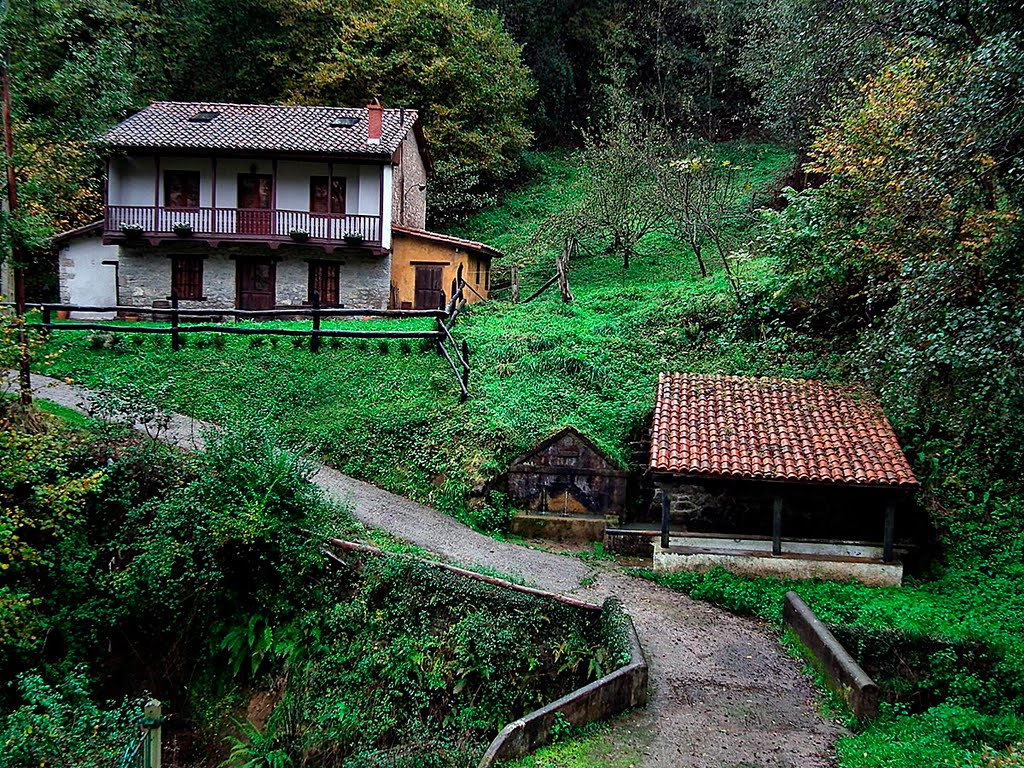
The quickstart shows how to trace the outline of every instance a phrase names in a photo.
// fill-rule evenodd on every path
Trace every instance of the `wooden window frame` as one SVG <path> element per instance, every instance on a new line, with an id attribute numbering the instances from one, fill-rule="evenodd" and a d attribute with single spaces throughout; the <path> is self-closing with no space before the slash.
<path id="1" fill-rule="evenodd" d="M 311 175 L 309 186 L 309 210 L 311 214 L 320 216 L 331 215 L 345 216 L 346 212 L 347 182 L 346 177 Z M 328 210 L 316 210 L 317 194 L 317 186 L 320 182 L 327 188 L 326 198 L 328 205 Z M 335 184 L 340 194 L 340 203 L 336 207 L 334 203 L 339 203 L 331 195 L 330 185 Z"/>
<path id="2" fill-rule="evenodd" d="M 340 307 L 340 291 L 341 263 L 336 261 L 310 260 L 308 274 L 308 291 L 307 302 L 311 305 L 313 301 L 313 295 L 319 287 L 323 287 L 324 279 L 321 275 L 321 270 L 332 270 L 334 274 L 327 277 L 328 288 L 333 281 L 333 296 L 326 296 L 324 291 L 320 291 L 320 307 Z"/>
<path id="3" fill-rule="evenodd" d="M 163 170 L 163 207 L 168 210 L 183 211 L 198 211 L 201 207 L 201 172 L 196 170 L 167 169 Z M 172 179 L 179 179 L 185 176 L 194 177 L 195 205 L 176 205 L 172 203 L 171 196 Z"/>
<path id="4" fill-rule="evenodd" d="M 204 258 L 199 255 L 181 254 L 171 256 L 171 283 L 172 295 L 176 292 L 179 300 L 202 301 L 206 300 L 203 290 L 204 284 Z M 188 269 L 183 268 L 188 264 Z"/>

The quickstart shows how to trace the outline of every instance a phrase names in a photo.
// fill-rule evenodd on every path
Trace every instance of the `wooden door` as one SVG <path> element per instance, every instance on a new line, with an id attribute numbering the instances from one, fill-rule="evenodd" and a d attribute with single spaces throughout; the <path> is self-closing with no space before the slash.
<path id="1" fill-rule="evenodd" d="M 263 310 L 275 308 L 276 275 L 275 264 L 268 259 L 260 259 L 238 258 L 237 263 L 237 303 L 239 309 L 252 310 Z"/>
<path id="2" fill-rule="evenodd" d="M 425 265 L 417 265 L 415 269 L 414 309 L 434 309 L 441 308 L 444 302 L 442 284 L 443 266 Z"/>
<path id="3" fill-rule="evenodd" d="M 237 233 L 242 234 L 272 234 L 273 177 L 268 174 L 238 174 L 238 220 Z"/>

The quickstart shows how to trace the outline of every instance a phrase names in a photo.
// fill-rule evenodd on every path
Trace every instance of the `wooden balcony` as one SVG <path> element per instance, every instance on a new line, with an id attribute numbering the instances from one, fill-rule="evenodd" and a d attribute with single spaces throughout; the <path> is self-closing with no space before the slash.
<path id="1" fill-rule="evenodd" d="M 301 243 L 331 250 L 346 247 L 358 247 L 378 251 L 382 248 L 381 216 L 370 215 L 313 213 L 308 211 L 273 209 L 208 208 L 169 208 L 153 206 L 130 206 L 108 205 L 105 212 L 104 243 L 123 244 L 138 240 L 155 245 L 172 240 L 197 240 L 214 245 L 240 243 L 265 244 L 274 249 L 283 243 Z"/>

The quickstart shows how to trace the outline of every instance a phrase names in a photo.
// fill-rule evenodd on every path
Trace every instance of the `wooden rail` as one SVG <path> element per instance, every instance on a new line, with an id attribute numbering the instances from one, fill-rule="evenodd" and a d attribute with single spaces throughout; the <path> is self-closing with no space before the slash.
<path id="1" fill-rule="evenodd" d="M 169 306 L 76 305 L 60 303 L 29 303 L 25 308 L 41 311 L 41 322 L 26 322 L 24 328 L 40 332 L 47 339 L 54 331 L 88 331 L 108 333 L 171 335 L 171 349 L 177 351 L 182 348 L 184 334 L 209 333 L 248 336 L 308 337 L 310 352 L 317 353 L 325 338 L 384 339 L 429 339 L 435 343 L 437 351 L 449 364 L 455 376 L 462 402 L 467 401 L 470 371 L 468 343 L 456 341 L 450 330 L 466 302 L 464 290 L 466 286 L 460 265 L 457 278 L 452 282 L 452 294 L 444 309 L 419 310 L 324 308 L 320 306 L 318 294 L 314 293 L 312 305 L 285 309 L 260 310 L 181 308 L 176 292 L 172 294 Z M 339 317 L 375 317 L 391 319 L 435 319 L 435 330 L 371 330 L 322 328 L 322 319 Z M 109 312 L 123 315 L 148 316 L 170 324 L 161 326 L 131 325 L 114 325 L 107 321 L 67 321 L 53 322 L 52 313 L 57 311 L 78 312 Z M 310 328 L 238 327 L 217 322 L 182 325 L 183 318 L 189 321 L 205 318 L 220 320 L 224 317 L 266 319 L 271 317 L 310 318 Z M 0 302 L 3 307 L 14 306 L 9 302 Z"/>

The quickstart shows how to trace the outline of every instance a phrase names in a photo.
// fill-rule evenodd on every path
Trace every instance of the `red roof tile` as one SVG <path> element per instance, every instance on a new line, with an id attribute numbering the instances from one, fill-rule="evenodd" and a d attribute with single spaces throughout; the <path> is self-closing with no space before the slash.
<path id="1" fill-rule="evenodd" d="M 292 106 L 215 103 L 211 102 L 155 102 L 108 131 L 99 138 L 100 143 L 120 149 L 221 150 L 292 153 L 376 155 L 390 158 L 419 117 L 417 111 L 410 109 L 384 109 L 382 116 L 382 136 L 378 144 L 368 143 L 368 111 L 366 107 Z M 208 121 L 194 121 L 199 112 L 215 116 Z"/>
<path id="2" fill-rule="evenodd" d="M 651 470 L 688 475 L 887 486 L 912 486 L 918 484 L 891 426 L 877 401 L 869 396 L 819 381 L 662 373 L 659 378 L 652 437 Z"/>
<path id="3" fill-rule="evenodd" d="M 414 237 L 442 244 L 451 245 L 492 257 L 502 257 L 501 251 L 483 243 L 453 236 L 424 230 L 409 228 L 393 225 L 392 229 L 393 233 Z"/>

